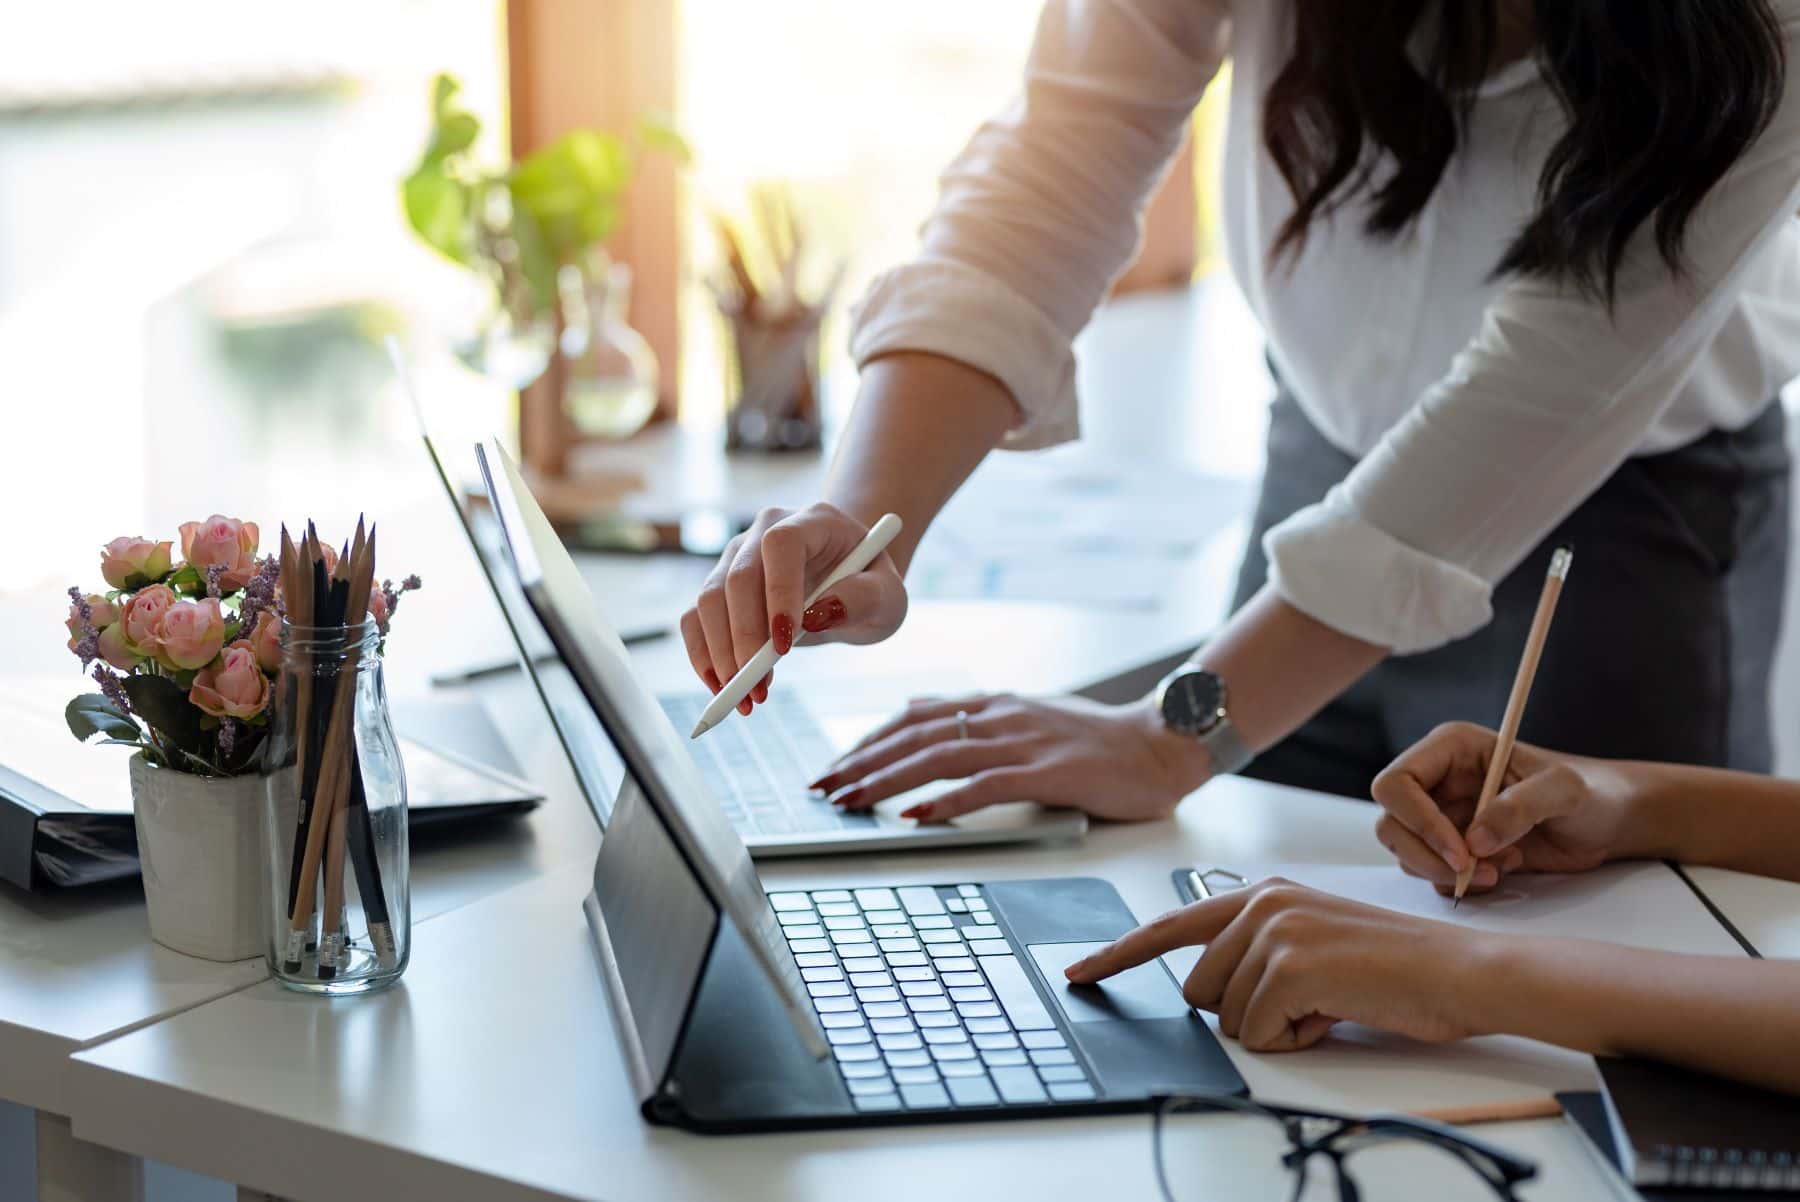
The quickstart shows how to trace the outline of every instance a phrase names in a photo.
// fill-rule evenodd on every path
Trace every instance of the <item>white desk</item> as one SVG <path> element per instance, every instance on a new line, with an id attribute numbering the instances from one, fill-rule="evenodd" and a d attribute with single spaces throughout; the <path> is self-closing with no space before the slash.
<path id="1" fill-rule="evenodd" d="M 1153 1196 L 1147 1118 L 1123 1117 L 717 1138 L 645 1126 L 632 1104 L 578 903 L 588 882 L 577 868 L 479 902 L 418 930 L 412 967 L 401 987 L 377 998 L 321 1004 L 263 984 L 76 1056 L 72 1073 L 79 1135 L 297 1199 L 389 1199 L 395 1192 L 444 1199 L 760 1199 Z M 1184 860 L 1381 860 L 1366 807 L 1235 780 L 1185 808 L 1178 823 L 1097 828 L 1083 845 L 784 864 L 764 870 L 770 883 L 896 883 L 1092 873 L 1111 880 L 1143 917 L 1173 903 L 1166 872 Z M 1586 1059 L 1505 1039 L 1436 1049 L 1436 1071 L 1389 1072 L 1378 1049 L 1356 1042 L 1291 1057 L 1257 1057 L 1226 1045 L 1259 1096 L 1355 1109 L 1518 1097 L 1591 1082 Z M 1539 1162 L 1542 1181 L 1529 1198 L 1588 1199 L 1603 1189 L 1583 1150 L 1559 1122 L 1492 1127 L 1485 1134 Z M 1221 1183 L 1220 1199 L 1275 1196 L 1278 1166 L 1245 1164 L 1222 1145 L 1219 1158 L 1242 1175 Z M 1433 1198 L 1430 1174 L 1366 1183 L 1371 1198 Z"/>

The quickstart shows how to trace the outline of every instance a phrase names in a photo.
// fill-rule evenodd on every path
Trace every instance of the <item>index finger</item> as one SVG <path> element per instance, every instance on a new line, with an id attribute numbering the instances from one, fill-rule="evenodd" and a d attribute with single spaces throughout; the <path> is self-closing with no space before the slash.
<path id="1" fill-rule="evenodd" d="M 1453 871 L 1460 872 L 1471 860 L 1462 835 L 1449 819 L 1430 789 L 1441 787 L 1454 768 L 1455 749 L 1446 745 L 1448 740 L 1428 738 L 1398 758 L 1374 780 L 1371 791 L 1374 800 L 1403 827 L 1433 849 Z"/>
<path id="2" fill-rule="evenodd" d="M 1090 984 L 1150 961 L 1179 947 L 1208 943 L 1227 927 L 1254 895 L 1254 889 L 1238 889 L 1170 911 L 1122 936 L 1105 948 L 1069 966 L 1064 972 L 1073 984 Z"/>

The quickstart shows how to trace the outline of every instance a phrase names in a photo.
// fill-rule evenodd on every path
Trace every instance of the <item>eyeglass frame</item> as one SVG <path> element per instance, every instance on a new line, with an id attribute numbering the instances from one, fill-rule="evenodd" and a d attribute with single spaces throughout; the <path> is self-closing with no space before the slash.
<path id="1" fill-rule="evenodd" d="M 1442 1123 L 1403 1114 L 1355 1116 L 1266 1104 L 1240 1097 L 1171 1094 L 1152 1097 L 1153 1154 L 1157 1183 L 1165 1202 L 1178 1202 L 1165 1172 L 1163 1128 L 1166 1119 L 1180 1107 L 1191 1107 L 1195 1113 L 1208 1112 L 1271 1119 L 1281 1124 L 1291 1146 L 1280 1162 L 1293 1176 L 1292 1202 L 1297 1202 L 1307 1185 L 1309 1163 L 1316 1155 L 1330 1158 L 1339 1183 L 1339 1196 L 1347 1202 L 1355 1202 L 1361 1193 L 1345 1166 L 1348 1154 L 1333 1147 L 1341 1140 L 1366 1132 L 1388 1132 L 1399 1138 L 1434 1146 L 1458 1159 L 1493 1191 L 1499 1202 L 1519 1202 L 1517 1187 L 1536 1178 L 1538 1165 Z M 1334 1127 L 1322 1137 L 1307 1139 L 1305 1123 L 1331 1123 Z M 1495 1172 L 1484 1171 L 1482 1161 Z"/>

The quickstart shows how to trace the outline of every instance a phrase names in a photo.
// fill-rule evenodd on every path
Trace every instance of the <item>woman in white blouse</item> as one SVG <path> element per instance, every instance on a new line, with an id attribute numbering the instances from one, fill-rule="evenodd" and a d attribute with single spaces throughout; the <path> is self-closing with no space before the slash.
<path id="1" fill-rule="evenodd" d="M 916 704 L 825 774 L 818 787 L 856 809 L 937 778 L 967 781 L 908 815 L 934 821 L 1022 797 L 1123 818 L 1159 817 L 1214 773 L 1232 770 L 1363 797 L 1381 767 L 1445 716 L 1499 714 L 1551 546 L 1570 537 L 1582 543 L 1581 581 L 1567 593 L 1523 735 L 1538 744 L 1766 771 L 1770 757 L 1767 685 L 1785 575 L 1788 469 L 1777 391 L 1800 370 L 1800 104 L 1785 67 L 1800 34 L 1799 0 L 1048 0 L 1018 102 L 981 128 L 948 171 L 918 258 L 878 279 L 860 306 L 852 342 L 863 382 L 823 503 L 798 512 L 768 511 L 729 548 L 681 628 L 695 669 L 714 689 L 771 636 L 784 655 L 801 627 L 829 640 L 876 642 L 905 617 L 904 568 L 932 517 L 990 450 L 1054 444 L 1078 436 L 1071 341 L 1134 252 L 1139 214 L 1222 60 L 1234 61 L 1225 179 L 1227 233 L 1234 274 L 1264 324 L 1281 393 L 1272 411 L 1268 465 L 1235 615 L 1156 696 L 1122 707 L 993 696 Z M 802 615 L 804 593 L 888 510 L 907 524 L 886 555 Z"/>

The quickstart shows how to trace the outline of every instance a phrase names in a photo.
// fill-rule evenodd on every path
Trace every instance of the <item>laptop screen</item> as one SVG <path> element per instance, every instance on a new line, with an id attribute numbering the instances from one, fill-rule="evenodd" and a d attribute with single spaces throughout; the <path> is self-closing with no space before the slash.
<path id="1" fill-rule="evenodd" d="M 639 788 L 703 888 L 738 929 L 811 1051 L 822 1057 L 828 1050 L 816 1023 L 801 977 L 762 888 L 747 849 L 701 778 L 687 748 L 633 668 L 626 648 L 603 614 L 576 565 L 506 453 L 492 442 L 477 450 L 482 472 L 526 598 L 596 713 Z M 643 907 L 643 921 L 656 922 L 655 906 Z M 584 779 L 583 788 L 599 786 Z"/>

